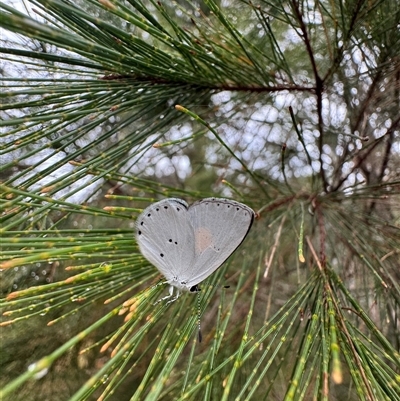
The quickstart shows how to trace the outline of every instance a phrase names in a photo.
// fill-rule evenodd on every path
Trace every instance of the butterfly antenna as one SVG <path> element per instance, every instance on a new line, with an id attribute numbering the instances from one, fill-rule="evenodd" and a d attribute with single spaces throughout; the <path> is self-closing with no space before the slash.
<path id="1" fill-rule="evenodd" d="M 201 325 L 201 313 L 200 296 L 200 291 L 198 291 L 197 294 L 197 300 L 198 318 L 198 338 L 200 344 L 202 342 Z"/>

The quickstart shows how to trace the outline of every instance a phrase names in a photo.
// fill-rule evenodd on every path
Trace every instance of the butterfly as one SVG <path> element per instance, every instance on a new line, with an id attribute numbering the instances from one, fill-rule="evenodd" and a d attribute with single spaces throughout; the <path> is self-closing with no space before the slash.
<path id="1" fill-rule="evenodd" d="M 207 198 L 195 202 L 190 206 L 183 200 L 175 198 L 168 198 L 155 203 L 146 208 L 138 218 L 136 224 L 136 239 L 142 254 L 149 261 L 163 274 L 170 285 L 169 295 L 160 300 L 171 298 L 170 302 L 176 300 L 182 291 L 198 292 L 198 284 L 208 277 L 225 262 L 244 240 L 252 225 L 255 214 L 253 210 L 244 204 L 223 198 Z M 174 287 L 178 291 L 174 297 Z"/>

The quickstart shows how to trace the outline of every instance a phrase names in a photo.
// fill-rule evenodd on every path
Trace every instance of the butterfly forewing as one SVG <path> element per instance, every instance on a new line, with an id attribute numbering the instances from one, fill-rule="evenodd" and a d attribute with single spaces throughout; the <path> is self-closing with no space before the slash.
<path id="1" fill-rule="evenodd" d="M 142 254 L 169 280 L 177 277 L 182 281 L 181 277 L 183 272 L 190 266 L 194 264 L 194 237 L 192 225 L 186 202 L 179 199 L 165 199 L 150 206 L 144 210 L 137 220 L 136 227 L 136 239 Z"/>
<path id="2" fill-rule="evenodd" d="M 228 257 L 232 254 L 245 238 L 251 226 L 254 219 L 254 214 L 253 210 L 243 204 L 226 199 L 208 198 L 197 202 L 189 207 L 189 213 L 194 233 L 194 264 L 188 266 L 184 274 L 185 280 L 189 286 L 193 286 L 201 282 L 221 266 Z"/>

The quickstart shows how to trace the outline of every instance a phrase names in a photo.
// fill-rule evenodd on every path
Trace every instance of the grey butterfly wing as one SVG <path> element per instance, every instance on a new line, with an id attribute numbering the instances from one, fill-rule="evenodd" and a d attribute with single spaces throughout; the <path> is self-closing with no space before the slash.
<path id="1" fill-rule="evenodd" d="M 194 232 L 194 264 L 188 266 L 185 279 L 187 282 L 188 286 L 193 286 L 201 282 L 221 266 L 243 241 L 250 229 L 254 219 L 254 211 L 246 205 L 231 200 L 214 198 L 207 198 L 194 203 L 189 209 L 189 213 Z"/>
<path id="2" fill-rule="evenodd" d="M 194 236 L 187 203 L 181 199 L 170 198 L 158 202 L 146 208 L 138 218 L 136 224 L 136 240 L 143 255 L 169 280 L 182 277 L 182 272 L 186 270 L 188 265 L 192 265 L 194 257 Z"/>

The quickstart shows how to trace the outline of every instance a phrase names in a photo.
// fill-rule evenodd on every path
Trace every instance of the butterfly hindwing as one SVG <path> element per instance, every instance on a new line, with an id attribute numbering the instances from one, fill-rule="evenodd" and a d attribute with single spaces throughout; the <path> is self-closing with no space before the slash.
<path id="1" fill-rule="evenodd" d="M 194 233 L 194 264 L 187 267 L 187 272 L 185 272 L 185 279 L 190 287 L 199 283 L 213 273 L 216 269 L 222 265 L 225 261 L 237 248 L 243 241 L 250 229 L 254 219 L 254 213 L 252 209 L 243 204 L 231 200 L 214 198 L 208 198 L 196 202 L 189 207 L 189 213 Z"/>

